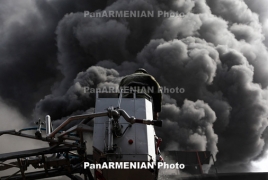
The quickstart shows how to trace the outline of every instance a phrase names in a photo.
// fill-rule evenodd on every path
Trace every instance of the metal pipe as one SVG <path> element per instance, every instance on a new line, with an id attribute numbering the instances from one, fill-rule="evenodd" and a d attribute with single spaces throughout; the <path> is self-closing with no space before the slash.
<path id="1" fill-rule="evenodd" d="M 71 122 L 75 120 L 79 120 L 87 118 L 92 118 L 105 116 L 109 116 L 109 111 L 105 112 L 90 114 L 82 115 L 72 116 L 65 121 L 60 125 L 48 136 L 46 137 L 50 138 L 54 137 L 56 133 L 57 133 L 67 125 Z M 151 121 L 145 120 L 135 119 L 134 117 L 130 117 L 123 109 L 119 109 L 117 110 L 111 110 L 111 114 L 115 119 L 120 117 L 120 115 L 128 122 L 132 124 L 135 123 L 140 123 L 152 125 L 155 125 L 155 121 Z M 161 122 L 160 120 L 159 122 Z"/>
<path id="2" fill-rule="evenodd" d="M 51 117 L 48 115 L 47 114 L 45 118 L 46 120 L 46 136 L 49 136 L 51 133 L 51 126 L 52 128 L 51 121 Z"/>
<path id="3" fill-rule="evenodd" d="M 132 124 L 136 122 L 134 120 L 135 118 L 134 117 L 130 117 L 123 109 L 119 109 L 117 110 L 121 116 L 123 116 L 124 119 L 128 122 Z"/>
<path id="4" fill-rule="evenodd" d="M 132 124 L 137 123 L 151 125 L 162 127 L 162 121 L 158 120 L 154 120 L 150 121 L 152 120 L 137 119 L 134 117 L 130 117 L 123 109 L 119 109 L 117 110 L 121 116 L 123 116 L 124 119 L 128 122 Z"/>
<path id="5" fill-rule="evenodd" d="M 108 133 L 108 142 L 107 143 L 108 147 L 108 151 L 110 151 L 112 149 L 111 140 L 111 118 L 109 118 L 108 123 L 108 131 L 107 129 Z"/>
<path id="6" fill-rule="evenodd" d="M 120 115 L 120 113 L 116 110 L 111 110 L 111 114 L 112 118 L 117 119 L 119 119 Z"/>
<path id="7" fill-rule="evenodd" d="M 108 116 L 108 112 L 102 112 L 100 113 L 88 114 L 82 115 L 72 116 L 70 117 L 60 125 L 48 136 L 46 137 L 50 138 L 54 137 L 56 133 L 57 133 L 67 125 L 71 122 L 75 120 L 79 120 L 87 118 L 93 118 L 97 117 Z"/>

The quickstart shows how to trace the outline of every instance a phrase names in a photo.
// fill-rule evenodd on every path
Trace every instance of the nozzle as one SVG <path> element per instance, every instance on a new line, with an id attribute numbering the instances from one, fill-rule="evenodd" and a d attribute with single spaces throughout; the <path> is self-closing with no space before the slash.
<path id="1" fill-rule="evenodd" d="M 152 123 L 152 125 L 159 127 L 162 127 L 162 120 L 153 120 Z"/>

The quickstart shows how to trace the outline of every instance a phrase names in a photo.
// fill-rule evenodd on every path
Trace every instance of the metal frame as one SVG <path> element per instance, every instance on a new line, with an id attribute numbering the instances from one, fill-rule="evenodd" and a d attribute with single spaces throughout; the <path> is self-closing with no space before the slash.
<path id="1" fill-rule="evenodd" d="M 93 176 L 89 170 L 84 170 L 81 165 L 86 161 L 91 162 L 92 156 L 86 154 L 84 138 L 82 132 L 91 130 L 91 128 L 86 125 L 79 125 L 72 128 L 58 136 L 58 139 L 41 138 L 21 133 L 15 130 L 11 131 L 0 132 L 0 135 L 7 134 L 49 142 L 51 146 L 47 148 L 41 148 L 39 149 L 2 154 L 0 156 L 0 171 L 15 167 L 19 168 L 19 170 L 10 176 L 0 178 L 1 180 L 12 179 L 39 179 L 58 176 L 65 175 L 73 179 L 78 179 L 71 174 L 80 173 L 84 174 L 84 179 L 93 180 Z M 27 169 L 31 165 L 38 170 L 40 168 L 44 170 L 36 172 L 26 173 Z M 74 139 L 70 136 L 72 132 L 76 132 L 78 135 Z M 66 138 L 69 141 L 76 141 L 72 143 L 70 142 L 65 142 Z M 8 160 L 15 160 L 9 163 L 4 162 Z M 75 154 L 76 158 L 71 159 L 70 156 L 74 156 Z M 72 151 L 77 151 L 78 153 L 77 155 Z M 63 159 L 58 157 L 63 156 Z"/>
<path id="2" fill-rule="evenodd" d="M 89 169 L 84 170 L 82 166 L 83 162 L 93 162 L 91 156 L 86 154 L 86 146 L 83 135 L 83 132 L 92 132 L 92 127 L 85 125 L 95 117 L 107 116 L 117 121 L 121 115 L 129 124 L 138 123 L 149 125 L 161 126 L 162 122 L 161 121 L 138 119 L 131 117 L 122 109 L 118 109 L 111 107 L 105 112 L 82 115 L 72 116 L 65 121 L 53 131 L 49 130 L 46 130 L 46 137 L 42 136 L 41 130 L 45 130 L 41 127 L 42 121 L 38 121 L 38 128 L 32 128 L 22 129 L 18 131 L 14 130 L 0 131 L 0 135 L 12 135 L 32 139 L 48 142 L 50 147 L 32 150 L 16 152 L 12 153 L 0 154 L 0 171 L 15 167 L 20 169 L 12 175 L 0 178 L 1 180 L 26 179 L 38 179 L 65 175 L 72 179 L 79 179 L 72 174 L 79 173 L 84 174 L 84 179 L 94 180 L 94 179 Z M 65 132 L 61 131 L 70 123 L 79 120 L 83 120 L 79 124 L 72 127 Z M 34 167 L 43 169 L 42 171 L 26 173 L 27 168 L 30 164 Z M 35 136 L 21 132 L 36 129 Z M 64 156 L 63 160 L 59 158 L 55 158 L 54 156 Z M 6 160 L 15 160 L 10 163 L 5 163 Z M 69 158 L 75 154 L 77 157 L 73 159 Z M 48 122 L 47 128 L 52 127 Z M 30 159 L 33 155 L 38 157 Z M 77 155 L 72 151 L 77 151 Z M 46 120 L 50 119 L 47 115 Z M 57 137 L 57 133 L 61 133 Z M 53 156 L 46 156 L 50 154 Z"/>

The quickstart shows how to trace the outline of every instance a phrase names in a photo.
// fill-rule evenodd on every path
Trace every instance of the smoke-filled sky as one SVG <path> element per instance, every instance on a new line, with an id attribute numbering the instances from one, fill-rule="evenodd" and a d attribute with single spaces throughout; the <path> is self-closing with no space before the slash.
<path id="1" fill-rule="evenodd" d="M 19 0 L 0 0 L 0 93 L 1 103 L 13 109 L 30 121 L 50 113 L 53 120 L 59 120 L 71 115 L 91 111 L 94 106 L 94 95 L 84 91 L 83 87 L 117 87 L 122 77 L 133 72 L 140 67 L 144 68 L 158 80 L 161 86 L 170 88 L 179 87 L 185 89 L 185 93 L 165 94 L 160 118 L 164 120 L 164 128 L 157 129 L 158 135 L 164 140 L 162 149 L 169 150 L 210 150 L 216 158 L 218 167 L 220 172 L 241 171 L 252 171 L 251 161 L 259 161 L 267 156 L 266 152 L 268 148 L 268 56 L 268 0 L 116 0 Z M 100 18 L 84 17 L 84 11 L 95 12 L 104 10 L 117 11 L 121 10 L 136 11 L 171 11 L 183 13 L 185 16 L 169 17 L 135 18 L 116 18 L 110 17 Z M 8 118 L 3 119 L 0 114 L 1 129 L 10 122 Z"/>

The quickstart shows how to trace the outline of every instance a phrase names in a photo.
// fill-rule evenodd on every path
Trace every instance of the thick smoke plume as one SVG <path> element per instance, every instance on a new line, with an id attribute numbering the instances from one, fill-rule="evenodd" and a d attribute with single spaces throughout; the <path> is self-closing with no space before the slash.
<path id="1" fill-rule="evenodd" d="M 42 117 L 46 114 L 50 114 L 54 120 L 62 120 L 73 114 L 79 114 L 94 110 L 94 95 L 84 91 L 84 87 L 117 87 L 120 80 L 124 75 L 132 73 L 139 67 L 143 67 L 157 79 L 161 85 L 170 88 L 179 87 L 185 89 L 185 93 L 164 94 L 163 110 L 160 117 L 164 122 L 164 127 L 157 132 L 164 140 L 163 149 L 170 150 L 210 150 L 216 158 L 220 171 L 248 171 L 250 162 L 263 158 L 268 148 L 268 132 L 267 128 L 268 104 L 268 40 L 268 14 L 264 6 L 268 4 L 267 0 L 193 0 L 98 0 L 86 0 L 73 1 L 69 0 L 41 1 L 13 1 L 5 0 L 0 2 L 0 34 L 2 38 L 0 42 L 0 96 L 7 102 L 21 111 L 25 116 L 30 117 L 33 108 L 33 118 Z M 133 18 L 96 18 L 84 17 L 83 11 L 95 12 L 104 10 L 163 11 L 178 11 L 185 16 L 171 17 Z"/>

